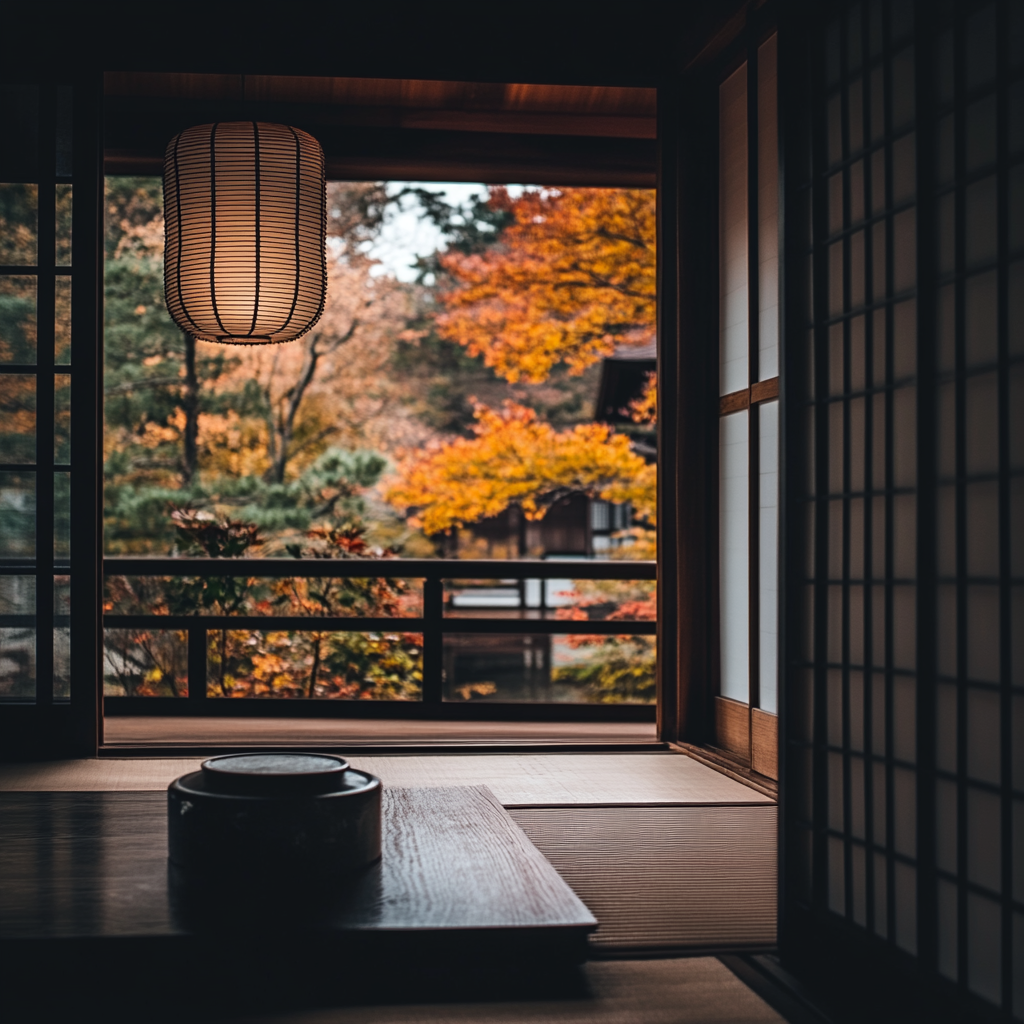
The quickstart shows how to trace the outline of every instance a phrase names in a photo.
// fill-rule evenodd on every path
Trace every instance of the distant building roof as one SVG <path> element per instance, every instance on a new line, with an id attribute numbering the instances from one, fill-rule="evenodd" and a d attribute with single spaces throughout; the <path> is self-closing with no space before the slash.
<path id="1" fill-rule="evenodd" d="M 631 422 L 627 409 L 630 403 L 640 397 L 646 384 L 648 374 L 656 369 L 656 341 L 653 339 L 641 345 L 618 345 L 613 356 L 603 360 L 595 408 L 595 419 L 609 423 Z"/>
<path id="2" fill-rule="evenodd" d="M 642 344 L 623 344 L 616 347 L 614 355 L 609 358 L 618 361 L 622 360 L 633 361 L 643 360 L 656 361 L 657 351 L 657 342 L 653 336 L 649 341 Z"/>

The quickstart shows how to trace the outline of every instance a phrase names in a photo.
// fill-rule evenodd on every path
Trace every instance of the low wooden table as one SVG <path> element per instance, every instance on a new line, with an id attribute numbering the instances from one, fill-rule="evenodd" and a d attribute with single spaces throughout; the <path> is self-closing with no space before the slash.
<path id="1" fill-rule="evenodd" d="M 64 992 L 122 993 L 137 1010 L 139 998 L 190 1002 L 188 992 L 237 1004 L 301 992 L 316 1002 L 346 993 L 359 1000 L 394 997 L 404 981 L 454 975 L 462 978 L 556 972 L 585 959 L 587 935 L 598 925 L 594 918 L 485 786 L 385 789 L 383 860 L 331 891 L 302 889 L 298 878 L 286 893 L 192 890 L 168 867 L 165 793 L 0 793 L 0 968 L 5 977 L 1 999 L 48 1000 Z"/>

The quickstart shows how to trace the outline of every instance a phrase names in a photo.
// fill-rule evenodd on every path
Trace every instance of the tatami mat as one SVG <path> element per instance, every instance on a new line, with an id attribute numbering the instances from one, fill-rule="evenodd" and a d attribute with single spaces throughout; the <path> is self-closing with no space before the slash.
<path id="1" fill-rule="evenodd" d="M 621 754 L 532 754 L 364 756 L 353 755 L 352 764 L 379 776 L 387 786 L 417 786 L 488 785 L 505 806 L 654 805 L 728 804 L 733 805 L 770 805 L 771 799 L 679 753 Z M 0 765 L 0 791 L 140 791 L 165 789 L 175 777 L 198 768 L 201 758 L 101 759 Z"/>
<path id="2" fill-rule="evenodd" d="M 588 993 L 580 996 L 550 1000 L 353 1007 L 295 1012 L 244 1018 L 254 1024 L 785 1024 L 784 1019 L 715 958 L 682 959 L 586 963 L 583 968 Z"/>
<path id="3" fill-rule="evenodd" d="M 581 754 L 370 757 L 353 756 L 353 763 L 380 776 L 385 783 L 399 786 L 486 784 L 505 806 L 614 805 L 656 804 L 768 804 L 773 801 L 680 753 L 650 754 Z"/>
<path id="4" fill-rule="evenodd" d="M 776 942 L 776 809 L 772 807 L 691 807 L 575 808 L 518 808 L 509 813 L 597 918 L 600 926 L 590 942 L 595 949 L 637 952 L 687 948 L 712 949 L 770 947 Z"/>

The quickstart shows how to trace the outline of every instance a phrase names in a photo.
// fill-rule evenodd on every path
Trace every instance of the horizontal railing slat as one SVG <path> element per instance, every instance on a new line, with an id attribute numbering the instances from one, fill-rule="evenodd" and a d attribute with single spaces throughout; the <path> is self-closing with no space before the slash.
<path id="1" fill-rule="evenodd" d="M 207 704 L 205 632 L 216 630 L 301 631 L 419 633 L 423 638 L 423 685 L 421 706 L 435 713 L 451 706 L 443 701 L 442 639 L 445 635 L 470 634 L 605 636 L 656 636 L 657 626 L 653 620 L 606 620 L 445 616 L 441 581 L 508 581 L 565 579 L 655 581 L 657 574 L 654 561 L 540 560 L 209 558 L 114 556 L 104 559 L 105 576 L 148 577 L 342 578 L 357 579 L 424 579 L 424 604 L 422 617 L 370 617 L 267 615 L 208 615 L 104 614 L 105 629 L 183 630 L 188 632 L 189 708 L 202 715 Z M 126 708 L 148 706 L 149 697 L 122 698 Z M 530 616 L 539 609 L 516 609 Z"/>
<path id="2" fill-rule="evenodd" d="M 656 561 L 582 560 L 548 560 L 368 559 L 212 558 L 110 556 L 104 559 L 104 573 L 109 576 L 182 576 L 203 577 L 220 576 L 268 578 L 296 577 L 373 578 L 414 578 L 456 580 L 485 580 L 562 579 L 656 581 Z"/>
<path id="3" fill-rule="evenodd" d="M 224 616 L 120 615 L 106 614 L 103 621 L 106 629 L 183 629 L 197 628 L 214 630 L 227 629 L 276 631 L 283 630 L 302 631 L 348 631 L 425 633 L 425 621 L 420 618 L 370 618 L 271 616 Z M 640 620 L 514 619 L 461 618 L 444 618 L 439 628 L 442 633 L 474 633 L 597 635 L 655 635 L 656 622 Z"/>

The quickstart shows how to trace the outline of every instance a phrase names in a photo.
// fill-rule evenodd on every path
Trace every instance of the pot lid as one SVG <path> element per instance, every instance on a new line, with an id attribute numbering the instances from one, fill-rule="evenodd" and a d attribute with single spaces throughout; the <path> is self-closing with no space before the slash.
<path id="1" fill-rule="evenodd" d="M 342 788 L 345 773 L 349 766 L 345 759 L 336 755 L 278 751 L 221 755 L 203 761 L 201 766 L 204 779 L 211 790 L 224 793 L 242 793 L 260 795 L 276 795 L 322 793 Z"/>

